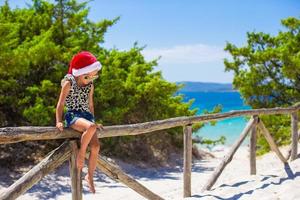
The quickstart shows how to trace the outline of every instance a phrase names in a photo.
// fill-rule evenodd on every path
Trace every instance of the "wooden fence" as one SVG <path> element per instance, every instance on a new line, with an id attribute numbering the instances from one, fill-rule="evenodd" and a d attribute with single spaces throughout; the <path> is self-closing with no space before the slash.
<path id="1" fill-rule="evenodd" d="M 237 141 L 233 144 L 227 155 L 223 159 L 220 164 L 212 174 L 207 183 L 203 186 L 202 191 L 209 190 L 217 180 L 228 163 L 232 160 L 233 156 L 248 134 L 250 133 L 250 174 L 256 174 L 256 142 L 257 128 L 259 128 L 269 144 L 271 148 L 282 162 L 286 163 L 289 159 L 293 160 L 297 158 L 297 147 L 299 138 L 298 131 L 298 112 L 300 108 L 300 102 L 293 106 L 286 108 L 268 108 L 247 110 L 233 111 L 225 113 L 212 114 L 188 117 L 188 116 L 172 118 L 161 120 L 135 124 L 111 126 L 105 126 L 103 130 L 97 130 L 98 138 L 143 134 L 155 131 L 181 126 L 183 127 L 184 147 L 183 158 L 183 197 L 191 197 L 191 191 L 192 148 L 192 124 L 199 122 L 206 122 L 241 116 L 250 116 L 250 119 Z M 0 195 L 0 200 L 15 199 L 24 193 L 45 176 L 61 165 L 67 160 L 69 160 L 72 192 L 72 200 L 82 200 L 82 187 L 81 172 L 77 171 L 75 159 L 78 152 L 78 139 L 82 134 L 71 129 L 65 129 L 62 133 L 54 127 L 40 127 L 28 126 L 26 127 L 8 127 L 0 128 L 0 144 L 12 143 L 33 140 L 68 139 L 57 148 L 52 151 L 40 162 L 18 180 L 10 186 L 2 191 Z M 291 115 L 291 143 L 288 155 L 284 156 L 278 148 L 271 135 L 260 118 L 260 115 L 274 115 L 277 114 L 287 114 Z M 97 163 L 97 167 L 104 173 L 111 178 L 124 184 L 147 199 L 163 199 L 163 198 L 149 190 L 137 181 L 126 174 L 116 165 L 103 156 L 99 156 Z"/>

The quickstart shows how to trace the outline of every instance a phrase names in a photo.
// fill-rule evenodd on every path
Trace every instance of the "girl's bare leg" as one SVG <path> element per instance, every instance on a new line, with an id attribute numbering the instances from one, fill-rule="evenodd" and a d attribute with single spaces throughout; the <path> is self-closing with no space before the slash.
<path id="1" fill-rule="evenodd" d="M 96 134 L 94 134 L 90 142 L 90 151 L 89 160 L 88 169 L 88 173 L 85 177 L 85 180 L 88 182 L 91 192 L 95 193 L 95 190 L 93 178 L 94 172 L 96 168 L 97 161 L 99 152 L 100 150 L 100 146 L 99 141 Z"/>
<path id="2" fill-rule="evenodd" d="M 84 130 L 84 131 L 81 137 L 81 144 L 77 157 L 77 167 L 80 171 L 83 168 L 84 164 L 85 155 L 87 147 L 90 142 L 91 139 L 95 133 L 97 128 L 97 125 L 85 119 L 81 118 L 80 118 L 70 127 L 81 132 Z"/>
<path id="3" fill-rule="evenodd" d="M 94 135 L 93 133 L 92 135 L 93 125 L 96 125 L 85 119 L 81 118 L 77 120 L 76 121 L 71 127 L 72 128 L 78 131 L 83 133 L 81 140 L 81 147 L 79 150 L 77 157 L 77 167 L 81 170 L 84 164 L 85 153 L 87 148 L 88 144 L 90 144 L 91 151 L 90 153 L 89 160 L 88 173 L 85 177 L 85 179 L 88 183 L 91 193 L 95 193 L 94 183 L 93 180 L 93 176 L 96 166 L 98 154 L 100 147 L 99 141 L 96 134 L 95 135 L 96 129 L 95 127 Z"/>
<path id="4" fill-rule="evenodd" d="M 87 130 L 82 134 L 81 139 L 81 145 L 78 154 L 78 160 L 77 162 L 78 168 L 82 169 L 84 165 L 84 160 L 86 152 L 87 147 L 90 142 L 91 139 L 95 134 L 97 127 L 97 125 L 95 124 L 91 124 Z"/>

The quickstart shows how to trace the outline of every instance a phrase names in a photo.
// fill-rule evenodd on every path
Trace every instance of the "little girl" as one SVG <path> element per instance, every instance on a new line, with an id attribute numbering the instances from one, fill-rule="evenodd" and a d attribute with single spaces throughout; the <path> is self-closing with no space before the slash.
<path id="1" fill-rule="evenodd" d="M 76 160 L 76 164 L 79 171 L 83 168 L 87 146 L 90 145 L 90 153 L 88 167 L 88 173 L 85 177 L 85 179 L 88 183 L 91 193 L 95 193 L 93 178 L 94 170 L 95 172 L 98 154 L 100 150 L 100 145 L 96 132 L 96 128 L 103 129 L 102 124 L 95 124 L 93 98 L 94 88 L 93 81 L 98 77 L 97 73 L 101 68 L 101 64 L 97 61 L 96 57 L 89 52 L 84 51 L 75 55 L 72 59 L 70 63 L 68 74 L 64 76 L 61 82 L 62 87 L 56 110 L 56 127 L 61 131 L 63 131 L 63 127 L 70 127 L 80 132 L 82 132 L 80 148 Z M 63 112 L 65 103 L 66 103 L 67 111 L 64 116 L 65 120 L 62 121 Z"/>

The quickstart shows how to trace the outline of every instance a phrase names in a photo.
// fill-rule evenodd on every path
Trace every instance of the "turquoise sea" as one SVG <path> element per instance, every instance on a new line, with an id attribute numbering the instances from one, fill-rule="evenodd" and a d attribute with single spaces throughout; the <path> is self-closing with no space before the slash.
<path id="1" fill-rule="evenodd" d="M 191 108 L 198 108 L 197 115 L 202 115 L 204 110 L 206 109 L 210 111 L 217 105 L 220 104 L 222 105 L 222 112 L 227 112 L 233 110 L 240 110 L 251 109 L 251 107 L 243 104 L 240 93 L 236 92 L 179 92 L 184 95 L 184 100 L 185 102 L 191 99 L 195 99 L 194 103 L 193 103 Z M 248 121 L 243 117 L 237 117 L 218 121 L 214 127 L 208 123 L 202 128 L 192 135 L 197 135 L 204 138 L 211 139 L 217 139 L 222 135 L 226 137 L 226 141 L 225 145 L 231 145 L 238 137 L 241 133 L 245 126 Z"/>

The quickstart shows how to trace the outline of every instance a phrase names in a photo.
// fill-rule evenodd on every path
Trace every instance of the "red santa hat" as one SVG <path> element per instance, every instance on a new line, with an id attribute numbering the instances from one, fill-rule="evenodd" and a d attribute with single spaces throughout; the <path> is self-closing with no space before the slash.
<path id="1" fill-rule="evenodd" d="M 83 51 L 73 56 L 73 57 L 70 63 L 68 74 L 71 74 L 75 76 L 79 76 L 96 70 L 100 70 L 102 66 L 101 65 L 99 61 L 97 61 L 96 57 L 91 53 L 87 51 Z"/>

